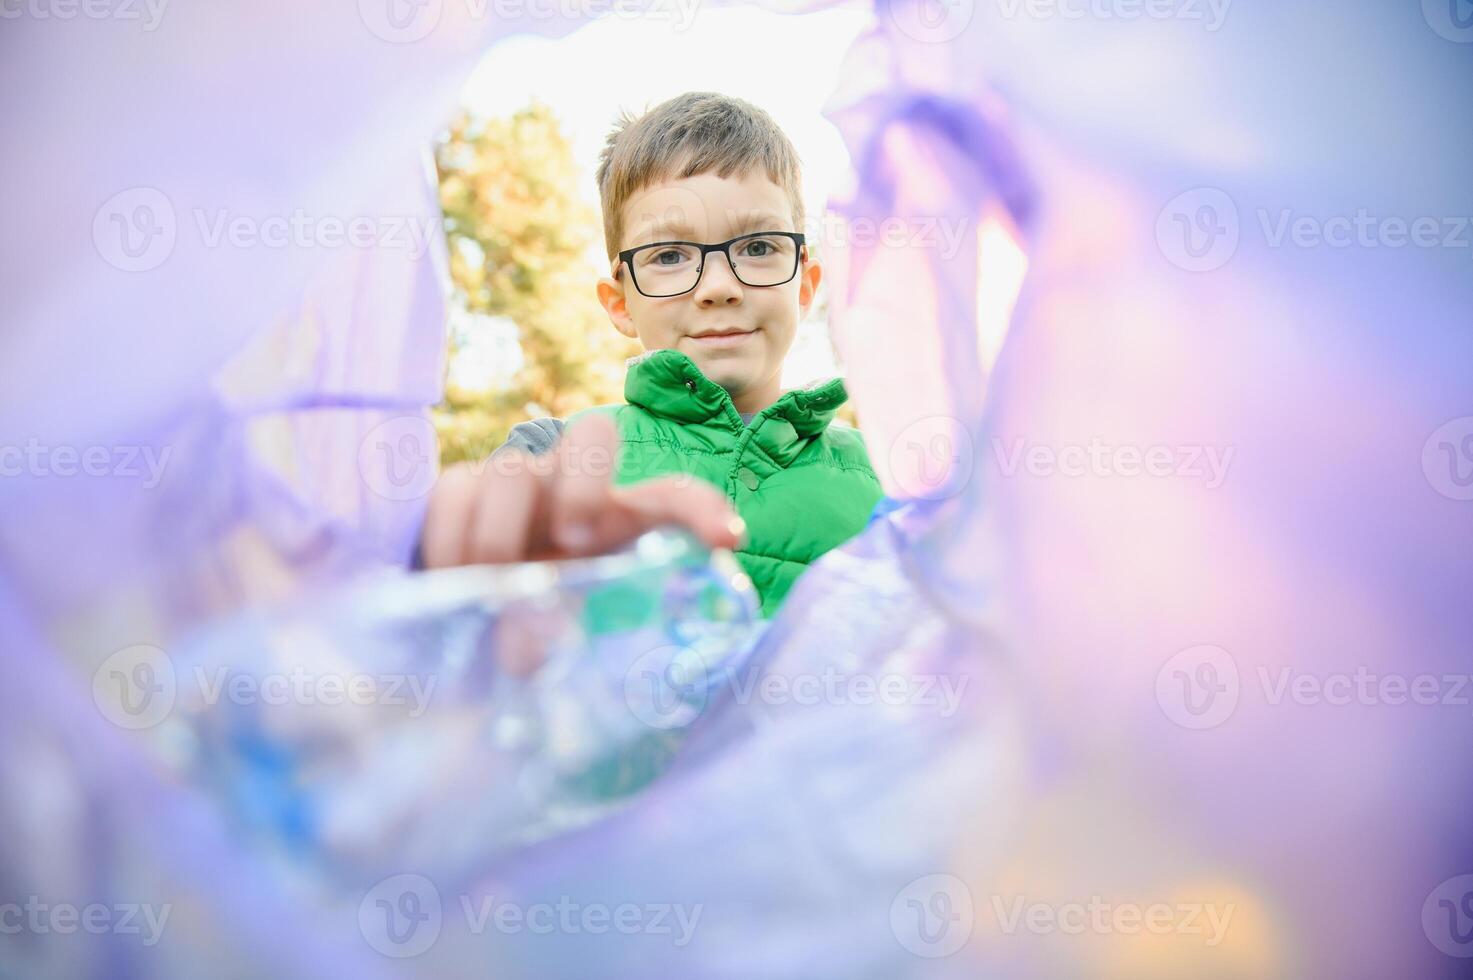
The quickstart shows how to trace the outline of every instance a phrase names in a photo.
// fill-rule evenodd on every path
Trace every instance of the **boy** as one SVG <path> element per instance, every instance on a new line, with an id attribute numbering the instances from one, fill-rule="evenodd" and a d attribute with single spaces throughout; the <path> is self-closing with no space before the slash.
<path id="1" fill-rule="evenodd" d="M 569 420 L 541 419 L 517 425 L 495 459 L 555 456 L 576 464 L 566 440 L 585 454 L 589 444 L 618 442 L 617 465 L 602 502 L 613 516 L 584 513 L 595 526 L 612 519 L 629 528 L 640 523 L 623 512 L 658 499 L 712 543 L 723 516 L 738 557 L 762 599 L 762 614 L 770 617 L 805 566 L 861 530 L 882 493 L 858 432 L 832 419 L 848 397 L 841 379 L 783 393 L 780 372 L 800 320 L 811 307 L 823 270 L 804 242 L 799 162 L 792 144 L 765 112 L 743 101 L 713 93 L 686 93 L 637 118 L 622 117 L 604 147 L 597 176 L 611 271 L 597 286 L 598 297 L 616 330 L 640 341 L 646 352 L 629 361 L 623 404 L 590 409 Z M 456 517 L 436 519 L 433 497 L 425 554 L 431 564 L 454 548 L 430 550 L 431 522 L 439 537 L 456 537 Z M 584 526 L 580 538 L 585 548 L 601 528 Z"/>

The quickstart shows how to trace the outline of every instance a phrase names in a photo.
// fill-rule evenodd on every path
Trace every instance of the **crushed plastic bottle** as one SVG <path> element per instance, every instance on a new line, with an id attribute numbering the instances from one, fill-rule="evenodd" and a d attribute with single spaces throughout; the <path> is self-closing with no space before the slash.
<path id="1" fill-rule="evenodd" d="M 178 681 L 179 707 L 158 733 L 185 776 L 207 787 L 250 836 L 298 865 L 305 861 L 343 882 L 361 881 L 408 867 L 450 874 L 587 823 L 618 806 L 661 774 L 674 758 L 690 725 L 712 704 L 765 628 L 751 584 L 729 552 L 709 552 L 687 533 L 662 529 L 645 534 L 623 552 L 592 559 L 452 569 L 366 580 L 329 596 L 230 619 L 205 631 L 171 657 Z"/>

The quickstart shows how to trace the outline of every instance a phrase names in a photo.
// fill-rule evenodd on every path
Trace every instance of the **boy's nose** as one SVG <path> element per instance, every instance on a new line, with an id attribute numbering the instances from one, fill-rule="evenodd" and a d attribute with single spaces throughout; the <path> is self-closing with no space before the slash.
<path id="1" fill-rule="evenodd" d="M 740 301 L 742 296 L 742 284 L 736 276 L 728 258 L 724 254 L 713 253 L 707 258 L 694 291 L 694 297 L 697 302 L 706 305 L 724 302 Z"/>

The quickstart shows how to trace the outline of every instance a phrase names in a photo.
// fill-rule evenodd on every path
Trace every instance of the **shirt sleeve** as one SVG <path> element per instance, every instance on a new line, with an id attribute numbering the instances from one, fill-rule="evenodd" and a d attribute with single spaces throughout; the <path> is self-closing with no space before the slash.
<path id="1" fill-rule="evenodd" d="M 511 448 L 520 449 L 532 455 L 541 455 L 551 451 L 561 436 L 565 423 L 561 418 L 547 417 L 519 423 L 512 428 L 505 443 L 492 454 L 494 456 Z"/>

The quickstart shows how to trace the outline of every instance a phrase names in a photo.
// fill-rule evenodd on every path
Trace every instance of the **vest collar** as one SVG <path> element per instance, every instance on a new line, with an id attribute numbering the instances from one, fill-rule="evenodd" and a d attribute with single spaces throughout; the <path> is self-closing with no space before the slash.
<path id="1" fill-rule="evenodd" d="M 654 415 L 684 424 L 713 423 L 728 426 L 739 434 L 745 426 L 728 393 L 720 386 L 706 377 L 686 354 L 673 349 L 655 349 L 629 359 L 624 391 L 626 401 L 642 408 Z M 778 429 L 791 430 L 793 438 L 806 440 L 825 430 L 848 395 L 842 378 L 834 378 L 786 392 L 773 404 L 754 416 L 750 424 L 755 429 L 765 418 L 779 418 L 790 424 Z"/>

